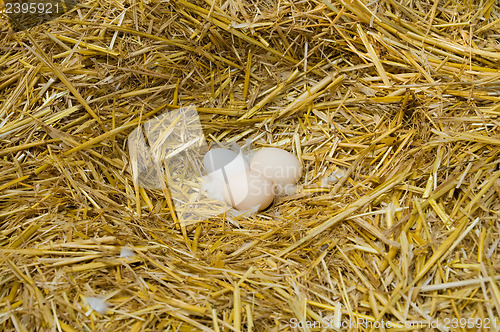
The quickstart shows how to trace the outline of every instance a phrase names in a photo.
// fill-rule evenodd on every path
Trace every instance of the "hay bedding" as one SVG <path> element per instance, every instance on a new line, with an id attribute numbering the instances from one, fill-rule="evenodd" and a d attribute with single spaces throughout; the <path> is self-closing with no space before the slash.
<path id="1" fill-rule="evenodd" d="M 3 331 L 188 331 L 289 330 L 291 319 L 302 322 L 303 330 L 320 330 L 306 323 L 317 321 L 383 321 L 405 330 L 401 322 L 437 320 L 451 328 L 453 319 L 474 318 L 493 329 L 493 321 L 500 318 L 499 201 L 500 196 L 499 69 L 500 8 L 497 1 L 279 1 L 101 1 L 80 2 L 72 11 L 51 22 L 15 34 L 3 18 L 0 33 L 0 261 L 0 326 Z M 209 142 L 253 142 L 253 148 L 276 146 L 295 152 L 306 170 L 296 194 L 278 200 L 267 211 L 251 217 L 232 218 L 221 216 L 182 228 L 174 221 L 171 201 L 163 191 L 140 189 L 132 183 L 126 137 L 135 127 L 157 114 L 191 103 L 196 105 Z M 357 325 L 358 330 L 371 330 L 369 325 Z"/>

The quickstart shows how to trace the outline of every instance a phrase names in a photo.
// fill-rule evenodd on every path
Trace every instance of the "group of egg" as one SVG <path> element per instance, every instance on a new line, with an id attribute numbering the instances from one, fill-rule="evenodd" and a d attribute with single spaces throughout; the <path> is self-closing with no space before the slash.
<path id="1" fill-rule="evenodd" d="M 294 186 L 301 176 L 302 170 L 300 162 L 294 155 L 282 149 L 270 147 L 261 149 L 254 153 L 249 162 L 244 157 L 241 151 L 237 153 L 231 150 L 223 148 L 217 148 L 209 150 L 204 157 L 203 163 L 206 171 L 211 180 L 221 186 L 224 200 L 235 209 L 245 211 L 250 210 L 261 211 L 268 207 L 274 200 L 276 187 Z"/>

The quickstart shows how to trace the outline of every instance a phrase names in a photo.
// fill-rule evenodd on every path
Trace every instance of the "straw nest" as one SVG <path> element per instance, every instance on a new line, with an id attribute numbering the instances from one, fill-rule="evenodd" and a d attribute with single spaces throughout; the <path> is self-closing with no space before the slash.
<path id="1" fill-rule="evenodd" d="M 0 33 L 0 261 L 0 326 L 3 331 L 215 331 L 355 329 L 366 330 L 389 328 L 411 329 L 485 326 L 492 328 L 500 316 L 499 257 L 500 140 L 499 69 L 500 6 L 495 0 L 474 1 L 323 0 L 111 1 L 84 1 L 60 18 L 25 31 L 14 32 L 3 17 Z M 220 216 L 186 227 L 176 224 L 171 199 L 159 190 L 145 190 L 133 185 L 126 136 L 140 124 L 158 114 L 189 104 L 196 104 L 207 140 L 242 144 L 252 138 L 252 149 L 273 145 L 294 152 L 302 162 L 305 171 L 296 194 L 276 200 L 270 208 L 255 216 L 235 218 Z"/>

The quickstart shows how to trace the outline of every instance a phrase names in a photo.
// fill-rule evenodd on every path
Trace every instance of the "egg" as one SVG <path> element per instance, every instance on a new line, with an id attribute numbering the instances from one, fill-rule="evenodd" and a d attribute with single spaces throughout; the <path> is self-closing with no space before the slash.
<path id="1" fill-rule="evenodd" d="M 246 170 L 248 169 L 248 164 L 243 156 L 231 150 L 223 148 L 216 148 L 208 151 L 203 158 L 203 163 L 205 171 L 207 175 L 202 177 L 201 182 L 201 191 L 206 194 L 210 198 L 221 202 L 225 201 L 223 194 L 223 189 L 227 181 L 228 177 Z"/>
<path id="2" fill-rule="evenodd" d="M 224 187 L 223 192 L 224 197 L 227 203 L 232 205 L 236 210 L 249 210 L 256 209 L 257 211 L 261 211 L 268 207 L 273 202 L 274 198 L 273 183 L 268 179 L 262 176 L 257 172 L 251 170 L 245 171 L 235 174 L 229 177 L 227 182 Z"/>
<path id="3" fill-rule="evenodd" d="M 282 186 L 295 185 L 302 175 L 302 167 L 298 159 L 291 153 L 282 149 L 270 147 L 271 148 L 264 148 L 256 152 L 253 156 L 250 162 L 250 170 L 251 170 L 260 174 L 264 177 L 268 179 L 276 185 Z"/>
<path id="4" fill-rule="evenodd" d="M 207 173 L 211 173 L 217 170 L 222 168 L 228 164 L 232 161 L 237 158 L 238 154 L 228 149 L 222 148 L 216 148 L 208 151 L 205 155 L 203 159 L 203 164 Z"/>
<path id="5" fill-rule="evenodd" d="M 208 151 L 205 155 L 203 161 L 204 166 L 207 173 L 211 177 L 225 182 L 228 177 L 234 174 L 239 173 L 247 169 L 248 169 L 248 164 L 243 156 L 241 152 L 237 153 L 231 150 L 223 148 L 216 148 Z"/>

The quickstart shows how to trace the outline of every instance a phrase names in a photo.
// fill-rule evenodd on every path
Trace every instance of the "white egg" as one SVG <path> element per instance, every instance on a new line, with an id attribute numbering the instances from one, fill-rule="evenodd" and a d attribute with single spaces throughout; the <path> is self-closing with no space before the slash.
<path id="1" fill-rule="evenodd" d="M 208 151 L 205 155 L 203 161 L 204 166 L 206 171 L 209 176 L 216 180 L 227 181 L 228 177 L 241 172 L 248 169 L 248 164 L 243 156 L 241 152 L 237 154 L 237 153 L 228 149 L 222 148 L 217 148 Z"/>
<path id="2" fill-rule="evenodd" d="M 255 209 L 259 211 L 263 210 L 271 204 L 274 198 L 273 183 L 258 173 L 250 170 L 251 171 L 244 171 L 229 177 L 227 182 L 224 187 L 223 192 L 224 197 L 227 203 L 231 204 L 235 209 L 242 210 L 248 210 Z"/>
<path id="3" fill-rule="evenodd" d="M 277 185 L 284 186 L 296 184 L 302 174 L 302 167 L 298 159 L 292 154 L 282 149 L 269 147 L 271 148 L 264 148 L 256 152 L 253 156 L 250 162 L 250 170 L 257 172 Z"/>
<path id="4" fill-rule="evenodd" d="M 240 173 L 248 169 L 248 164 L 241 153 L 237 153 L 231 150 L 223 148 L 216 148 L 208 151 L 204 156 L 203 163 L 207 176 L 204 176 L 202 180 L 201 190 L 214 200 L 224 201 L 223 189 L 226 183 L 228 178 L 235 174 Z"/>
<path id="5" fill-rule="evenodd" d="M 228 164 L 232 161 L 237 158 L 238 154 L 228 149 L 222 148 L 216 148 L 208 151 L 203 158 L 203 162 L 206 173 L 210 173 L 222 168 L 223 167 Z"/>

